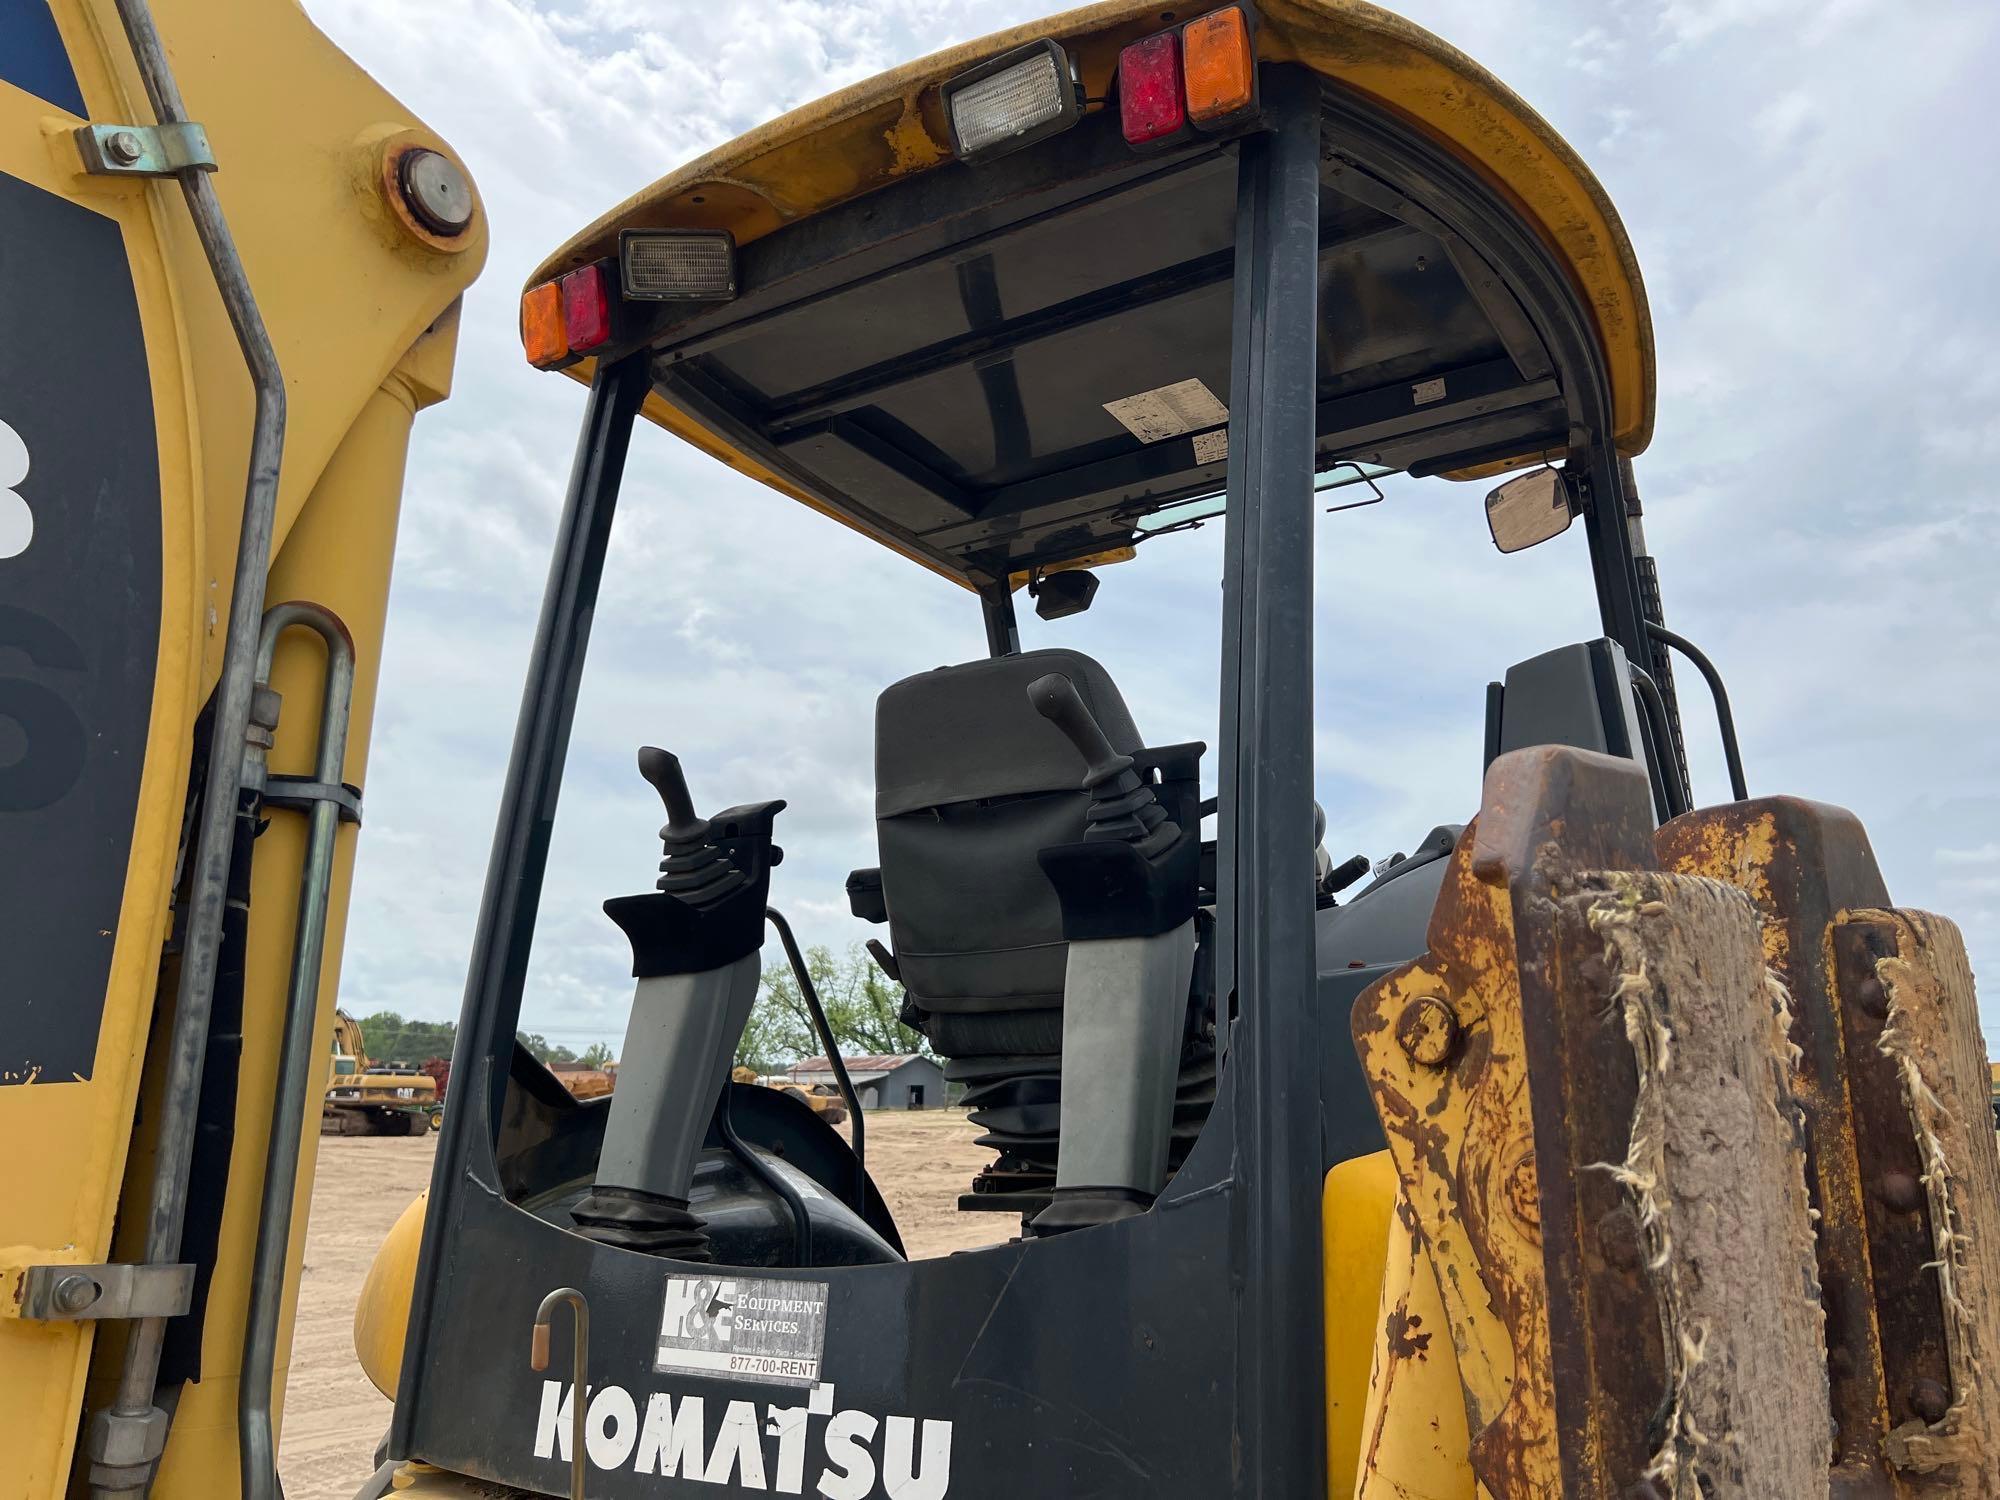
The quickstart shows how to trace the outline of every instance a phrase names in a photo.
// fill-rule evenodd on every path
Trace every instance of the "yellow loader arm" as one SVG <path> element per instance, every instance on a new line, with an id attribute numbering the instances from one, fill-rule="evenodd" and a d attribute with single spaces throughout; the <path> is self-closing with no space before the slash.
<path id="1" fill-rule="evenodd" d="M 281 1051 L 303 1050 L 318 1111 L 408 438 L 415 413 L 449 394 L 460 295 L 482 267 L 488 233 L 475 192 L 453 152 L 283 0 L 24 0 L 0 33 L 0 636 L 0 712 L 25 739 L 25 753 L 0 774 L 0 943 L 10 956 L 0 1007 L 0 1210 L 0 1493 L 42 1500 L 86 1482 L 104 1492 L 210 1496 L 237 1476 L 239 1419 L 273 1443 L 318 1133 L 297 1129 L 304 1103 L 278 1094 Z M 251 850 L 239 826 L 247 814 L 270 824 Z M 319 704 L 348 706 L 323 736 Z"/>

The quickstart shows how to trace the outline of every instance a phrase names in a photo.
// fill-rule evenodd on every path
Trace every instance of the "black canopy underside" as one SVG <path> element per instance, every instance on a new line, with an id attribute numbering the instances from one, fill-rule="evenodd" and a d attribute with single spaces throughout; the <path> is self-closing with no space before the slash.
<path id="1" fill-rule="evenodd" d="M 621 343 L 654 349 L 656 390 L 715 434 L 858 526 L 975 584 L 1129 544 L 1147 515 L 1224 487 L 1226 438 L 1217 409 L 1175 435 L 1138 437 L 1106 405 L 1194 381 L 1219 404 L 1230 391 L 1237 145 L 1199 140 L 1166 155 L 1136 156 L 1122 141 L 1113 115 L 1100 111 L 1069 133 L 990 164 L 948 164 L 744 247 L 735 302 L 698 308 L 658 305 Z M 1520 305 L 1417 185 L 1389 184 L 1330 138 L 1323 152 L 1316 445 L 1322 470 L 1348 460 L 1424 475 L 1568 447 L 1571 423 L 1552 359 Z"/>

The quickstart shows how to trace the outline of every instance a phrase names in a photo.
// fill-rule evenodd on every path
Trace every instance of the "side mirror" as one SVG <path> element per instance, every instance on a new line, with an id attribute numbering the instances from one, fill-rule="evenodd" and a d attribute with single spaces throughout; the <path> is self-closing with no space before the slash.
<path id="1" fill-rule="evenodd" d="M 1500 552 L 1509 554 L 1530 548 L 1565 532 L 1573 519 L 1569 486 L 1562 471 L 1546 467 L 1510 479 L 1486 495 L 1485 510 L 1493 541 Z"/>

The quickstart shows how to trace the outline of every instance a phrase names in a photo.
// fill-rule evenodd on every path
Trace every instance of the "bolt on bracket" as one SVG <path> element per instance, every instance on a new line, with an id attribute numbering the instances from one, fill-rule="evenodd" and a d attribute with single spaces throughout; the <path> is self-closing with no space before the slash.
<path id="1" fill-rule="evenodd" d="M 192 121 L 161 125 L 89 124 L 73 132 L 86 173 L 97 175 L 172 177 L 189 168 L 212 172 L 218 168 L 203 126 Z"/>
<path id="2" fill-rule="evenodd" d="M 23 1268 L 19 1317 L 42 1321 L 80 1321 L 181 1316 L 191 1307 L 195 1267 L 191 1263 L 153 1264 L 36 1265 Z"/>

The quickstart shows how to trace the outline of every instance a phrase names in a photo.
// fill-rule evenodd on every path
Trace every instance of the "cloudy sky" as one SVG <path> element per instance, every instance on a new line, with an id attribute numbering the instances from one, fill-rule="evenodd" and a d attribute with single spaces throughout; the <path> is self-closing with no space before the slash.
<path id="1" fill-rule="evenodd" d="M 1954 914 L 1984 967 L 2000 952 L 2000 806 L 1992 559 L 2000 546 L 2000 297 L 1993 266 L 2000 225 L 1989 114 L 2000 63 L 2000 7 L 1987 0 L 1413 0 L 1403 10 L 1505 78 L 1579 148 L 1619 203 L 1647 276 L 1660 353 L 1659 429 L 1638 471 L 1672 625 L 1704 644 L 1730 680 L 1753 793 L 1791 792 L 1854 808 L 1867 823 L 1897 902 Z M 438 1019 L 455 1015 L 502 772 L 583 392 L 526 368 L 515 337 L 515 298 L 533 264 L 576 228 L 682 161 L 789 108 L 912 57 L 1043 13 L 1034 0 L 579 0 L 307 0 L 316 22 L 463 153 L 492 218 L 493 257 L 467 302 L 455 398 L 420 419 L 411 460 L 342 1003 Z M 641 742 L 678 751 L 702 806 L 787 797 L 775 894 L 808 939 L 842 945 L 870 934 L 844 912 L 845 871 L 875 861 L 870 816 L 873 697 L 896 678 L 984 651 L 972 597 L 646 429 L 635 441 L 565 787 L 523 1024 L 573 1045 L 620 1038 L 629 994 L 628 956 L 599 903 L 651 886 L 660 811 L 631 758 Z M 1516 659 L 1597 633 L 1581 534 L 1505 559 L 1485 539 L 1475 490 L 1434 481 L 1391 487 L 1391 503 L 1322 519 L 1317 558 L 1317 781 L 1333 856 L 1385 856 L 1477 808 L 1483 684 Z M 1159 543 L 1139 565 L 1108 570 L 1092 614 L 1053 626 L 1025 619 L 1028 645 L 1076 645 L 1108 664 L 1151 742 L 1214 737 L 1221 538 L 1211 529 Z M 1683 678 L 1700 801 L 1727 791 L 1692 674 Z M 2000 989 L 1988 982 L 1988 1039 L 2000 1044 Z"/>

